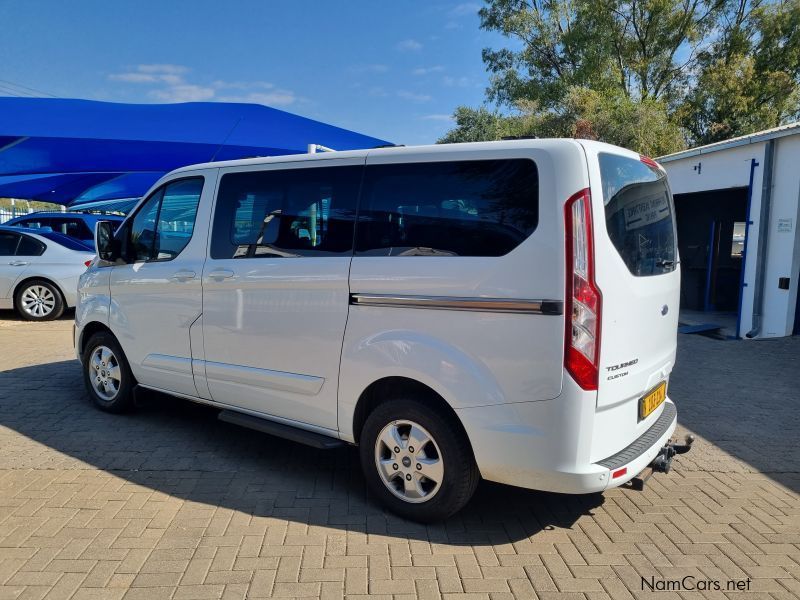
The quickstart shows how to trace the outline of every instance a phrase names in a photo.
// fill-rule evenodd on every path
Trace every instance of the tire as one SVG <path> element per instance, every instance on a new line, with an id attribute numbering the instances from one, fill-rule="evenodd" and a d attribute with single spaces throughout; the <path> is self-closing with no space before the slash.
<path id="1" fill-rule="evenodd" d="M 473 495 L 480 478 L 470 445 L 464 433 L 453 420 L 452 416 L 417 400 L 398 398 L 379 404 L 366 419 L 360 437 L 360 456 L 362 469 L 371 492 L 391 511 L 407 519 L 422 522 L 431 522 L 446 519 L 464 507 Z"/>
<path id="2" fill-rule="evenodd" d="M 130 410 L 134 403 L 134 388 L 136 384 L 130 369 L 129 364 L 119 344 L 113 335 L 107 332 L 98 332 L 93 335 L 87 343 L 82 356 L 82 363 L 84 382 L 88 393 L 94 405 L 104 411 L 112 413 L 121 413 Z"/>
<path id="3" fill-rule="evenodd" d="M 54 284 L 42 279 L 35 279 L 23 283 L 15 292 L 14 303 L 16 311 L 22 319 L 30 321 L 47 321 L 59 318 L 64 313 L 65 303 L 60 291 Z"/>

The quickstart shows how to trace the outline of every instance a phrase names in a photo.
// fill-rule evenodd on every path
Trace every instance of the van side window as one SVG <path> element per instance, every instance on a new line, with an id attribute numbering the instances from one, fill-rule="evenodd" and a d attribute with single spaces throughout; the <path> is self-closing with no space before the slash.
<path id="1" fill-rule="evenodd" d="M 129 262 L 152 261 L 164 261 L 173 259 L 184 249 L 191 239 L 203 185 L 203 178 L 190 178 L 176 181 L 166 185 L 152 194 L 136 213 L 131 223 L 128 238 L 128 250 L 127 254 Z"/>
<path id="2" fill-rule="evenodd" d="M 314 256 L 331 256 L 351 253 L 352 247 L 356 200 L 363 168 L 359 166 L 319 167 L 229 173 L 222 176 L 217 201 L 212 236 L 211 257 L 215 259 Z"/>
<path id="3" fill-rule="evenodd" d="M 535 230 L 538 222 L 538 172 L 534 162 L 526 159 L 443 162 L 376 165 L 367 167 L 357 227 L 356 254 L 372 256 L 501 256 L 513 250 Z"/>

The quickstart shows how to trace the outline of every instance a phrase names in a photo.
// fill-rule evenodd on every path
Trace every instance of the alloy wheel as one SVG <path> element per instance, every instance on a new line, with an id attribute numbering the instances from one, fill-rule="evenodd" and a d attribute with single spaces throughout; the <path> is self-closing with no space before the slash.
<path id="1" fill-rule="evenodd" d="M 375 463 L 381 480 L 390 492 L 402 500 L 411 503 L 421 503 L 430 500 L 440 490 L 444 475 L 444 465 L 439 448 L 432 435 L 418 423 L 408 420 L 397 420 L 389 423 L 380 431 L 375 444 Z"/>
<path id="2" fill-rule="evenodd" d="M 121 384 L 121 370 L 118 360 L 111 349 L 102 345 L 95 348 L 91 355 L 88 367 L 90 371 L 89 376 L 91 382 L 96 393 L 102 400 L 109 401 L 113 400 L 119 392 Z"/>
<path id="3" fill-rule="evenodd" d="M 23 310 L 29 315 L 36 318 L 42 318 L 51 314 L 55 308 L 56 304 L 56 297 L 52 290 L 43 285 L 32 285 L 25 289 L 21 296 L 20 302 Z"/>

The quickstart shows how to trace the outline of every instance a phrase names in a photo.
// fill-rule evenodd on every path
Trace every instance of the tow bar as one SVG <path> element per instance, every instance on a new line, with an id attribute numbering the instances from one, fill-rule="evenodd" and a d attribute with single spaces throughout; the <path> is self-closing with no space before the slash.
<path id="1" fill-rule="evenodd" d="M 646 469 L 636 477 L 630 480 L 631 488 L 638 491 L 642 491 L 646 482 L 655 472 L 664 473 L 669 473 L 673 458 L 677 455 L 686 453 L 691 449 L 692 445 L 695 440 L 694 436 L 689 434 L 684 438 L 684 444 L 676 444 L 671 441 L 661 448 L 658 454 Z M 649 472 L 643 477 L 642 476 L 649 468 Z"/>

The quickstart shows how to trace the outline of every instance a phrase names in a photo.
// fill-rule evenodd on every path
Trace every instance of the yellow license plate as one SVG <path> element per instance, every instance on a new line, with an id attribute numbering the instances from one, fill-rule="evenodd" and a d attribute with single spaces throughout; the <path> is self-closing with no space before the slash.
<path id="1" fill-rule="evenodd" d="M 666 398 L 666 393 L 667 385 L 665 380 L 639 400 L 639 419 L 640 421 L 646 418 L 662 404 Z"/>

